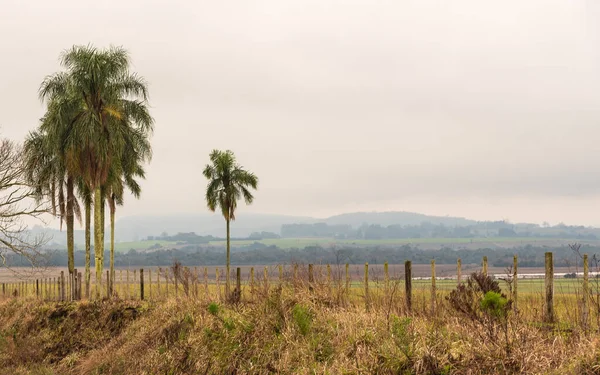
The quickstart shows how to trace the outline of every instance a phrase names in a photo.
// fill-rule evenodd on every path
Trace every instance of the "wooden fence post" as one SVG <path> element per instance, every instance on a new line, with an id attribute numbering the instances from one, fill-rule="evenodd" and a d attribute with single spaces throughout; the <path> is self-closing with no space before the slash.
<path id="1" fill-rule="evenodd" d="M 293 280 L 294 286 L 295 288 L 298 281 L 298 264 L 294 264 L 293 269 Z"/>
<path id="2" fill-rule="evenodd" d="M 6 288 L 5 283 L 2 283 L 2 293 L 3 297 L 6 297 Z M 37 279 L 36 282 L 37 284 Z"/>
<path id="3" fill-rule="evenodd" d="M 241 269 L 242 268 L 238 267 L 236 269 L 236 286 L 237 292 L 239 295 L 239 300 L 241 301 L 242 296 L 241 281 Z"/>
<path id="4" fill-rule="evenodd" d="M 176 300 L 178 297 L 178 291 L 179 287 L 178 283 L 179 275 L 179 271 L 178 267 L 176 270 L 174 267 L 173 272 L 174 283 L 175 295 Z"/>
<path id="5" fill-rule="evenodd" d="M 162 268 L 159 267 L 157 271 L 157 296 L 160 300 L 160 298 L 162 294 L 160 281 L 161 279 Z"/>
<path id="6" fill-rule="evenodd" d="M 165 269 L 165 280 L 166 296 L 167 300 L 169 297 L 169 269 L 167 266 Z"/>
<path id="7" fill-rule="evenodd" d="M 81 300 L 82 298 L 82 284 L 83 286 L 82 280 L 83 282 L 82 273 L 80 272 L 78 272 L 78 288 L 77 286 L 78 294 L 78 300 Z"/>
<path id="8" fill-rule="evenodd" d="M 149 287 L 149 291 L 148 296 L 149 294 L 149 299 L 152 300 L 152 268 L 149 268 L 148 271 L 148 277 L 149 283 L 148 281 Z"/>
<path id="9" fill-rule="evenodd" d="M 332 279 L 331 268 L 330 264 L 326 264 L 327 278 L 326 280 L 327 282 L 327 286 L 330 290 L 331 288 L 331 283 Z"/>
<path id="10" fill-rule="evenodd" d="M 65 301 L 66 297 L 65 282 L 64 271 L 61 271 L 60 275 L 61 291 L 61 301 Z"/>
<path id="11" fill-rule="evenodd" d="M 514 254 L 513 261 L 513 308 L 515 312 L 518 312 L 518 256 Z"/>
<path id="12" fill-rule="evenodd" d="M 194 295 L 197 300 L 199 296 L 199 283 L 200 279 L 199 278 L 200 276 L 199 271 L 197 266 L 195 266 L 194 269 L 194 275 L 193 279 L 194 289 Z"/>
<path id="13" fill-rule="evenodd" d="M 349 263 L 346 263 L 345 266 L 345 275 L 346 291 L 347 297 L 349 297 L 350 291 L 350 276 L 349 267 Z"/>
<path id="14" fill-rule="evenodd" d="M 462 262 L 460 258 L 458 258 L 457 261 L 457 284 L 459 285 L 461 284 L 462 272 Z"/>
<path id="15" fill-rule="evenodd" d="M 313 264 L 309 264 L 308 267 L 309 290 L 312 291 L 313 289 L 314 275 Z"/>
<path id="16" fill-rule="evenodd" d="M 106 280 L 107 286 L 106 288 L 107 298 L 110 298 L 111 296 L 111 282 L 109 270 L 107 270 L 106 273 Z"/>
<path id="17" fill-rule="evenodd" d="M 219 299 L 221 298 L 221 292 L 219 274 L 219 269 L 217 266 L 215 277 L 217 290 Z"/>
<path id="18" fill-rule="evenodd" d="M 250 284 L 251 294 L 251 298 L 254 298 L 255 290 L 255 280 L 254 267 L 251 267 L 250 272 Z"/>
<path id="19" fill-rule="evenodd" d="M 282 284 L 283 280 L 283 267 L 280 263 L 280 265 L 278 265 L 279 277 L 279 283 Z"/>
<path id="20" fill-rule="evenodd" d="M 191 273 L 190 269 L 187 266 L 183 268 L 183 274 L 181 278 L 182 285 L 184 290 L 183 291 L 185 294 L 185 298 L 189 298 L 191 294 L 190 281 L 190 277 Z"/>
<path id="21" fill-rule="evenodd" d="M 126 271 L 126 291 L 127 299 L 131 299 L 130 294 L 130 274 L 129 267 Z"/>
<path id="22" fill-rule="evenodd" d="M 208 271 L 207 267 L 204 267 L 204 284 L 205 294 L 205 298 L 208 298 L 209 293 L 208 286 Z"/>
<path id="23" fill-rule="evenodd" d="M 133 292 L 133 299 L 137 299 L 139 297 L 138 278 L 138 274 L 137 269 L 134 269 L 133 272 L 133 286 L 132 284 Z"/>
<path id="24" fill-rule="evenodd" d="M 583 254 L 583 292 L 582 315 L 582 325 L 585 332 L 588 328 L 589 304 L 589 269 L 588 254 Z"/>
<path id="25" fill-rule="evenodd" d="M 39 279 L 36 279 L 35 282 L 35 292 L 36 298 L 39 298 Z M 3 285 L 3 296 L 5 295 L 5 291 L 4 284 Z M 62 302 L 62 299 L 61 300 Z"/>
<path id="26" fill-rule="evenodd" d="M 265 292 L 268 296 L 269 287 L 268 280 L 268 269 L 266 265 L 264 268 L 264 284 Z"/>
<path id="27" fill-rule="evenodd" d="M 405 283 L 406 301 L 407 311 L 410 312 L 412 311 L 412 265 L 411 261 L 405 261 Z"/>
<path id="28" fill-rule="evenodd" d="M 486 277 L 488 274 L 488 261 L 487 256 L 483 256 L 482 265 L 482 272 Z"/>
<path id="29" fill-rule="evenodd" d="M 545 321 L 549 323 L 554 322 L 553 290 L 553 281 L 554 277 L 553 272 L 553 256 L 552 252 L 546 252 L 545 255 Z"/>
<path id="30" fill-rule="evenodd" d="M 365 305 L 366 311 L 370 311 L 370 306 L 369 285 L 369 274 L 368 263 L 365 263 L 364 270 L 364 283 L 365 301 Z"/>
<path id="31" fill-rule="evenodd" d="M 387 260 L 384 264 L 384 291 L 386 298 L 389 291 L 389 268 Z"/>
<path id="32" fill-rule="evenodd" d="M 140 270 L 140 300 L 144 301 L 144 270 L 142 267 Z"/>
<path id="33" fill-rule="evenodd" d="M 436 276 L 435 261 L 433 258 L 431 261 L 431 297 L 432 299 L 431 304 L 431 308 L 432 314 L 436 314 Z"/>

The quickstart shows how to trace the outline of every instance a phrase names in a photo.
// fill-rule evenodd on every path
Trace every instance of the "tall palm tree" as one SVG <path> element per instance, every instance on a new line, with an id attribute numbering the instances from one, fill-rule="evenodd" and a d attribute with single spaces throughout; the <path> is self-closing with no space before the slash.
<path id="1" fill-rule="evenodd" d="M 115 216 L 116 206 L 124 205 L 124 194 L 126 187 L 135 198 L 139 199 L 141 192 L 141 188 L 135 178 L 145 179 L 145 172 L 141 163 L 150 161 L 151 157 L 151 147 L 147 138 L 133 130 L 127 137 L 125 150 L 119 163 L 113 163 L 109 176 L 105 185 L 106 193 L 106 199 L 109 207 L 110 223 L 110 258 L 109 262 L 110 274 L 110 291 L 113 292 L 113 287 L 115 279 L 114 264 Z"/>
<path id="2" fill-rule="evenodd" d="M 238 200 L 243 197 L 247 205 L 250 204 L 255 200 L 249 188 L 257 190 L 258 178 L 254 174 L 246 170 L 237 163 L 233 152 L 229 150 L 225 151 L 213 150 L 210 154 L 210 164 L 207 164 L 202 174 L 208 179 L 208 183 L 205 197 L 209 210 L 215 212 L 219 207 L 226 222 L 226 234 L 227 238 L 226 251 L 226 295 L 230 296 L 230 222 L 235 220 L 235 212 Z"/>
<path id="3" fill-rule="evenodd" d="M 94 242 L 96 273 L 96 283 L 100 286 L 104 260 L 104 246 L 103 239 L 104 229 L 102 212 L 104 205 L 103 185 L 106 183 L 112 164 L 120 160 L 124 152 L 127 133 L 134 129 L 147 138 L 152 131 L 153 120 L 149 113 L 147 100 L 148 94 L 147 84 L 140 76 L 129 72 L 130 59 L 127 51 L 119 47 L 100 50 L 90 45 L 73 47 L 62 54 L 61 63 L 65 71 L 57 73 L 46 78 L 40 87 L 40 98 L 47 99 L 60 98 L 62 113 L 66 118 L 61 145 L 67 154 L 67 167 L 83 179 L 93 196 L 94 208 Z M 99 296 L 100 291 L 98 287 L 95 293 Z"/>
<path id="4" fill-rule="evenodd" d="M 85 218 L 84 231 L 85 229 L 85 275 L 84 273 L 86 298 L 90 298 L 90 281 L 91 275 L 90 271 L 91 261 L 91 237 L 90 233 L 91 229 L 92 197 L 88 187 L 82 179 L 78 179 L 77 189 L 80 197 L 84 204 Z"/>

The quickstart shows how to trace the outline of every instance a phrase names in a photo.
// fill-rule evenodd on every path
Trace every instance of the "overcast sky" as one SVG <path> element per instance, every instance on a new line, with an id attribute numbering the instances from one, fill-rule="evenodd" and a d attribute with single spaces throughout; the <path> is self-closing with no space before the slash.
<path id="1" fill-rule="evenodd" d="M 184 1 L 124 0 L 93 1 L 72 0 L 0 0 L 0 123 L 2 135 L 19 141 L 37 125 L 43 110 L 36 93 L 44 76 L 59 70 L 58 54 L 74 44 L 121 45 L 130 50 L 135 70 L 150 82 L 151 108 L 157 124 L 153 139 L 154 155 L 140 201 L 129 199 L 117 215 L 205 212 L 203 167 L 212 148 L 233 149 L 241 163 L 261 178 L 254 206 L 240 208 L 240 212 L 324 216 L 353 211 L 407 210 L 430 214 L 540 222 L 545 221 L 600 225 L 600 9 L 597 0 L 503 0 L 418 0 L 362 1 L 348 0 Z"/>

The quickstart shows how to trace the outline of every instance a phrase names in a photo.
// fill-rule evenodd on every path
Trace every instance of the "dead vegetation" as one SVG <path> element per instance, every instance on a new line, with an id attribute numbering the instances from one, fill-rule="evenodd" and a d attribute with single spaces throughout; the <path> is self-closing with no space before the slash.
<path id="1" fill-rule="evenodd" d="M 447 300 L 441 299 L 434 315 L 426 308 L 407 313 L 394 283 L 389 286 L 391 298 L 379 298 L 372 294 L 368 313 L 363 304 L 347 300 L 334 285 L 315 282 L 309 290 L 305 279 L 298 285 L 278 285 L 266 290 L 257 285 L 252 294 L 248 287 L 244 288 L 241 303 L 229 304 L 204 298 L 196 299 L 181 298 L 157 303 L 107 300 L 90 303 L 44 303 L 30 299 L 17 299 L 0 302 L 0 360 L 4 373 L 29 374 L 351 374 L 600 374 L 600 341 L 597 334 L 533 324 L 509 313 L 510 304 L 493 283 L 479 276 L 472 277 Z"/>

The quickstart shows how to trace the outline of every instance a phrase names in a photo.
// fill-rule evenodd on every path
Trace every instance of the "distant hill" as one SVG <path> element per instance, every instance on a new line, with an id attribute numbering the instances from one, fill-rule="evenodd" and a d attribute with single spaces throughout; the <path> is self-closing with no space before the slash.
<path id="1" fill-rule="evenodd" d="M 255 232 L 271 232 L 279 234 L 281 230 L 281 226 L 287 224 L 310 224 L 323 222 L 332 225 L 349 225 L 357 227 L 365 223 L 384 225 L 418 225 L 424 222 L 428 222 L 450 226 L 475 224 L 475 221 L 454 217 L 439 217 L 407 212 L 366 212 L 364 213 L 351 213 L 334 216 L 325 219 L 280 215 L 258 214 L 245 214 L 239 215 L 231 227 L 232 237 L 246 237 Z M 218 237 L 224 237 L 225 223 L 220 214 L 180 214 L 174 215 L 132 216 L 119 219 L 116 226 L 116 238 L 120 241 L 137 241 L 147 237 L 160 235 L 165 232 L 171 235 L 181 232 L 194 232 L 199 235 L 210 235 Z"/>
<path id="2" fill-rule="evenodd" d="M 119 219 L 116 225 L 116 238 L 122 241 L 135 241 L 143 239 L 149 236 L 156 236 L 165 232 L 171 235 L 181 232 L 194 232 L 199 235 L 212 235 L 218 237 L 225 237 L 225 222 L 222 216 L 218 214 L 180 214 L 178 215 L 132 216 Z M 314 218 L 280 215 L 258 214 L 239 214 L 231 227 L 231 237 L 246 237 L 255 232 L 270 232 L 279 233 L 282 224 L 301 223 L 308 223 L 313 222 Z"/>
<path id="3" fill-rule="evenodd" d="M 388 226 L 389 225 L 419 225 L 424 222 L 429 222 L 435 225 L 441 224 L 447 226 L 463 226 L 476 224 L 476 221 L 458 217 L 440 216 L 432 216 L 418 213 L 406 212 L 401 211 L 397 212 L 392 211 L 390 212 L 366 212 L 346 213 L 330 217 L 321 221 L 330 225 L 350 225 L 354 227 L 360 226 L 364 224 Z"/>

